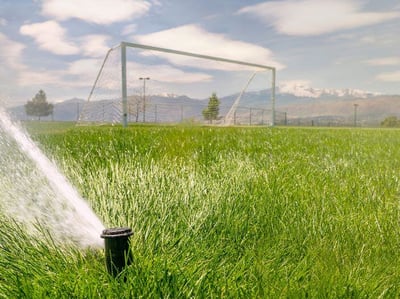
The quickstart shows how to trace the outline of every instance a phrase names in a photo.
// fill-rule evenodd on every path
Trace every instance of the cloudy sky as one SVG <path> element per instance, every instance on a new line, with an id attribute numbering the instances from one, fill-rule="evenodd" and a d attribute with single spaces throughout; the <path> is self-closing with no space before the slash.
<path id="1" fill-rule="evenodd" d="M 320 88 L 349 88 L 389 94 L 400 94 L 400 2 L 396 0 L 279 0 L 272 1 L 252 0 L 56 0 L 0 0 L 0 99 L 8 105 L 21 104 L 32 98 L 39 89 L 44 89 L 50 101 L 58 101 L 76 97 L 87 98 L 102 61 L 108 49 L 125 41 L 192 52 L 273 66 L 277 68 L 277 84 L 295 85 L 300 84 Z M 158 76 L 158 83 L 175 78 L 176 84 L 197 81 L 211 81 L 213 75 L 209 70 L 219 68 L 203 61 L 197 69 L 192 60 L 167 58 L 147 68 L 147 76 Z M 145 62 L 135 58 L 131 63 L 132 67 L 140 68 Z M 146 54 L 141 54 L 142 59 L 146 61 Z"/>

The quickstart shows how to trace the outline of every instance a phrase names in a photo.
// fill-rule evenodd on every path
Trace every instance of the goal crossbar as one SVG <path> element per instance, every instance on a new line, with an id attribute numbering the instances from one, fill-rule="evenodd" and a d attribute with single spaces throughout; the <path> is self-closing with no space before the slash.
<path id="1" fill-rule="evenodd" d="M 198 58 L 223 62 L 241 65 L 259 68 L 271 70 L 275 70 L 275 68 L 270 66 L 252 63 L 235 60 L 218 57 L 188 52 L 177 50 L 170 49 L 151 46 L 134 43 L 126 42 L 121 42 L 120 46 L 123 47 L 129 47 L 142 49 L 155 51 L 180 55 Z"/>

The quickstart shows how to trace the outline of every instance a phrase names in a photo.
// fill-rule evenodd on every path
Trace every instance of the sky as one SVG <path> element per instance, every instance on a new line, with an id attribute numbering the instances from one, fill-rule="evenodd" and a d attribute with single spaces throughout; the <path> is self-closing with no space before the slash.
<path id="1" fill-rule="evenodd" d="M 76 97 L 87 99 L 101 64 L 108 50 L 124 41 L 261 64 L 275 67 L 277 71 L 277 85 L 338 89 L 350 88 L 385 94 L 400 94 L 400 0 L 278 0 L 273 1 L 251 0 L 42 0 L 0 0 L 0 100 L 7 106 L 20 105 L 33 98 L 40 88 L 45 91 L 49 101 L 56 102 Z M 192 81 L 205 82 L 210 80 L 218 67 L 208 62 L 196 62 L 189 59 L 165 57 L 158 64 L 140 71 L 160 82 L 174 78 L 176 84 Z M 132 68 L 140 68 L 147 55 L 142 53 L 130 62 Z M 235 84 L 235 81 L 226 80 L 225 84 Z"/>

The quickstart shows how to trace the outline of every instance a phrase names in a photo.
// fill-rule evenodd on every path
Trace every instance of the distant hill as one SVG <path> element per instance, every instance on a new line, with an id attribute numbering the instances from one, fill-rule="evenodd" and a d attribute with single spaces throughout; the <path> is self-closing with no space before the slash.
<path id="1" fill-rule="evenodd" d="M 400 116 L 400 95 L 378 95 L 365 98 L 359 98 L 355 97 L 351 98 L 324 99 L 318 98 L 314 99 L 306 98 L 284 104 L 278 104 L 277 109 L 286 111 L 289 119 L 294 119 L 298 120 L 305 119 L 321 119 L 334 119 L 339 122 L 343 122 L 350 123 L 354 121 L 354 114 L 356 113 L 358 123 L 368 125 L 378 125 L 384 119 L 389 116 Z"/>
<path id="2" fill-rule="evenodd" d="M 362 125 L 377 125 L 388 116 L 395 116 L 400 117 L 400 95 L 382 95 L 358 90 L 346 89 L 337 90 L 333 89 L 315 89 L 305 86 L 297 86 L 290 88 L 283 85 L 276 88 L 276 106 L 277 114 L 286 115 L 288 124 L 311 124 L 320 125 L 332 124 L 336 125 L 351 124 L 354 120 L 355 108 L 357 113 L 357 122 Z M 147 121 L 167 122 L 178 122 L 189 119 L 202 119 L 202 110 L 208 105 L 208 99 L 193 99 L 183 95 L 164 94 L 149 96 L 149 111 L 145 111 Z M 248 92 L 243 95 L 240 101 L 238 113 L 247 114 L 250 109 L 264 109 L 267 113 L 271 106 L 271 90 L 262 90 L 255 92 Z M 76 121 L 85 103 L 83 99 L 74 98 L 54 104 L 54 112 L 53 119 L 59 121 Z M 220 98 L 220 116 L 225 115 L 239 95 L 235 94 Z M 19 119 L 27 119 L 23 106 L 18 106 L 10 109 L 12 114 Z M 51 120 L 50 115 L 46 120 Z"/>

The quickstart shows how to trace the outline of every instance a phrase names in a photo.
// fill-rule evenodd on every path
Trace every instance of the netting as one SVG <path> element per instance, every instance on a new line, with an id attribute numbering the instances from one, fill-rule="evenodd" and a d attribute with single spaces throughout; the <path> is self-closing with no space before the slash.
<path id="1" fill-rule="evenodd" d="M 273 111 L 274 107 L 273 99 L 274 85 L 272 74 L 273 68 L 249 63 L 230 61 L 213 57 L 145 46 L 141 47 L 127 46 L 123 43 L 108 52 L 89 97 L 80 114 L 79 123 L 138 123 L 179 123 L 183 122 L 198 123 L 209 123 L 229 125 L 268 125 L 284 121 L 279 112 Z M 215 93 L 219 101 L 217 114 L 209 112 L 216 107 L 210 107 L 209 98 Z"/>

